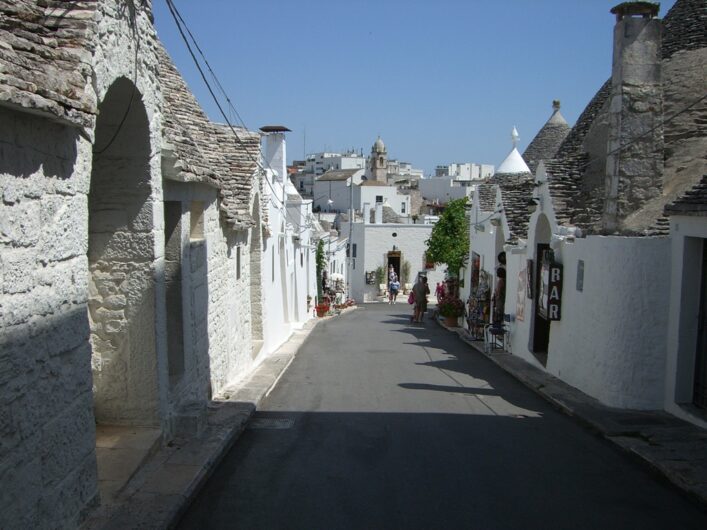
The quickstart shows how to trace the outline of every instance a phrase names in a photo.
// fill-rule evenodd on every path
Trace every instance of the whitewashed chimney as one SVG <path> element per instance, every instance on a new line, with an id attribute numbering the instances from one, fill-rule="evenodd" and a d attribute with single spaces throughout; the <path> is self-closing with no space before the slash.
<path id="1" fill-rule="evenodd" d="M 376 203 L 375 210 L 375 224 L 383 224 L 383 203 Z"/>
<path id="2" fill-rule="evenodd" d="M 363 205 L 362 212 L 363 210 L 364 216 L 363 214 L 364 220 L 364 224 L 370 224 L 370 212 L 371 208 L 370 207 L 370 203 L 366 202 Z"/>
<path id="3" fill-rule="evenodd" d="M 264 135 L 264 140 L 263 155 L 265 167 L 273 170 L 275 180 L 284 183 L 287 177 L 286 160 L 286 148 L 285 133 L 290 131 L 287 127 L 277 125 L 271 126 L 264 126 L 259 129 Z"/>

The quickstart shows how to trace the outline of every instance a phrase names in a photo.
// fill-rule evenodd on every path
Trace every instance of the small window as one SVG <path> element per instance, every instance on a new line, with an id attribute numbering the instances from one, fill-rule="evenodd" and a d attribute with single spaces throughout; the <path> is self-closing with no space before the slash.
<path id="1" fill-rule="evenodd" d="M 204 240 L 204 203 L 201 201 L 192 201 L 190 205 L 190 241 Z"/>
<path id="2" fill-rule="evenodd" d="M 383 196 L 381 195 L 377 195 L 376 198 L 376 203 L 382 203 L 383 201 Z"/>
<path id="3" fill-rule="evenodd" d="M 401 213 L 404 214 L 406 213 L 406 204 L 407 203 L 403 202 L 401 204 Z"/>
<path id="4" fill-rule="evenodd" d="M 304 252 L 300 252 L 300 266 L 302 267 L 304 266 L 303 253 Z"/>
<path id="5" fill-rule="evenodd" d="M 352 246 L 352 257 L 355 258 L 357 257 L 357 246 L 358 245 L 354 244 Z"/>

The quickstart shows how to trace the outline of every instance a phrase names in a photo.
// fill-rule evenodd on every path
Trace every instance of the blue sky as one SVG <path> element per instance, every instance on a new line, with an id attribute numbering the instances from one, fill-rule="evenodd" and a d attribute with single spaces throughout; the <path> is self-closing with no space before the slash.
<path id="1" fill-rule="evenodd" d="M 550 116 L 552 99 L 561 99 L 564 118 L 572 125 L 601 84 L 610 76 L 614 17 L 608 12 L 619 0 L 507 0 L 500 2 L 473 0 L 325 0 L 279 0 L 243 2 L 230 0 L 173 0 L 247 126 L 252 130 L 266 124 L 288 125 L 288 160 L 301 158 L 305 152 L 359 150 L 367 154 L 379 134 L 387 145 L 389 157 L 406 161 L 430 174 L 439 163 L 468 162 L 499 164 L 511 148 L 510 133 L 514 124 L 519 131 L 521 152 Z M 152 0 L 157 32 L 188 84 L 212 120 L 222 121 L 179 35 L 164 0 Z M 661 2 L 661 18 L 675 1 Z"/>

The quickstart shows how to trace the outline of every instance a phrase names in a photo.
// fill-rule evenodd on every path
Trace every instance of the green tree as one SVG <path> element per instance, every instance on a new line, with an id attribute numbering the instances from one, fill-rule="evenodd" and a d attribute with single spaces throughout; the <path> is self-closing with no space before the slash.
<path id="1" fill-rule="evenodd" d="M 433 228 L 430 238 L 426 242 L 427 246 L 426 257 L 427 262 L 447 264 L 449 274 L 458 275 L 459 271 L 467 260 L 469 251 L 469 226 L 465 210 L 467 198 L 450 201 Z"/>
<path id="2" fill-rule="evenodd" d="M 323 240 L 319 240 L 317 244 L 315 259 L 316 263 L 317 287 L 318 300 L 322 300 L 322 274 L 327 265 L 324 250 L 324 244 Z"/>

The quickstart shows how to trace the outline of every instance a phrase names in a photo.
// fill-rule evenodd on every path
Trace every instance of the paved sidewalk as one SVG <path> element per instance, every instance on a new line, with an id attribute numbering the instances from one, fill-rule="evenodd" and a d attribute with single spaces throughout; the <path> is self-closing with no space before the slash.
<path id="1" fill-rule="evenodd" d="M 707 431 L 663 411 L 649 411 L 618 409 L 606 406 L 557 378 L 530 364 L 519 357 L 499 350 L 484 352 L 484 342 L 472 340 L 466 330 L 458 327 L 448 328 L 437 318 L 440 325 L 456 333 L 460 339 L 487 357 L 504 370 L 561 410 L 616 445 L 630 455 L 648 466 L 654 472 L 669 481 L 707 509 Z"/>
<path id="2" fill-rule="evenodd" d="M 182 515 L 221 460 L 237 440 L 261 402 L 276 384 L 314 328 L 322 319 L 314 319 L 309 321 L 275 352 L 265 358 L 246 379 L 236 386 L 225 391 L 221 400 L 212 402 L 208 407 L 206 428 L 200 438 L 176 439 L 157 450 L 116 496 L 114 504 L 101 506 L 91 513 L 82 526 L 84 530 L 107 529 L 155 529 L 170 528 L 176 525 Z"/>

